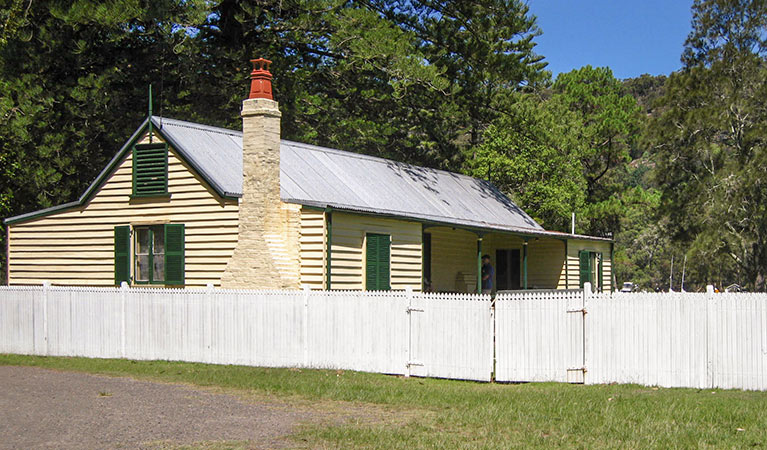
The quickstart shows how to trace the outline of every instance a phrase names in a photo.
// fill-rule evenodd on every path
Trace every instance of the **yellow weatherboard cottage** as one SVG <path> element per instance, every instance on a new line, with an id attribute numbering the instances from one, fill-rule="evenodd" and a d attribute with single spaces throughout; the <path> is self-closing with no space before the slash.
<path id="1" fill-rule="evenodd" d="M 152 116 L 143 123 L 78 201 L 4 220 L 8 228 L 8 280 L 11 285 L 39 284 L 46 280 L 61 285 L 111 286 L 125 281 L 133 285 L 200 287 L 210 284 L 226 288 L 281 289 L 300 288 L 374 290 L 402 289 L 467 292 L 480 290 L 480 255 L 488 254 L 495 269 L 494 287 L 498 290 L 579 288 L 587 281 L 600 290 L 612 290 L 612 243 L 610 239 L 547 231 L 489 182 L 461 175 L 358 154 L 281 140 L 279 104 L 272 99 L 269 60 L 254 60 L 251 91 L 242 108 L 243 132 Z"/>

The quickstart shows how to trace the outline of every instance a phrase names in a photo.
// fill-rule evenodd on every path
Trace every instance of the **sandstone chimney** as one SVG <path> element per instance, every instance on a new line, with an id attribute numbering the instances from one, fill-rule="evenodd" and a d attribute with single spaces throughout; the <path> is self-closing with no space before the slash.
<path id="1" fill-rule="evenodd" d="M 280 272 L 292 270 L 297 261 L 280 268 L 280 261 L 286 260 L 286 213 L 280 198 L 280 112 L 272 94 L 272 76 L 268 69 L 272 61 L 261 58 L 252 60 L 251 85 L 249 97 L 243 101 L 241 115 L 243 122 L 243 193 L 239 206 L 239 229 L 238 242 L 233 255 L 222 278 L 222 287 L 271 289 L 293 287 Z"/>
<path id="2" fill-rule="evenodd" d="M 249 98 L 243 101 L 241 115 L 243 122 L 243 195 L 241 203 L 240 220 L 241 226 L 244 218 L 249 222 L 253 217 L 243 217 L 243 203 L 247 209 L 254 204 L 259 205 L 262 218 L 268 222 L 278 219 L 277 212 L 280 208 L 280 113 L 277 102 L 273 100 L 271 80 L 272 76 L 269 70 L 270 61 L 261 58 L 252 60 L 254 68 L 251 74 L 251 86 Z M 269 232 L 272 228 L 267 227 L 265 231 Z M 269 223 L 268 225 L 280 225 Z"/>

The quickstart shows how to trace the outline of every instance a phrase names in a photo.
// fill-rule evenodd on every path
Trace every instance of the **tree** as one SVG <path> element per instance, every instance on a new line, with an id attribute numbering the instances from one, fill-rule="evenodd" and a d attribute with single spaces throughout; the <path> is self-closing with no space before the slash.
<path id="1" fill-rule="evenodd" d="M 577 139 L 577 153 L 582 165 L 586 182 L 586 195 L 583 214 L 587 221 L 581 230 L 587 234 L 604 235 L 618 230 L 622 205 L 620 194 L 623 188 L 622 178 L 630 159 L 630 149 L 639 127 L 639 108 L 634 97 L 626 93 L 620 81 L 615 79 L 610 68 L 584 67 L 558 76 L 552 88 L 555 96 L 572 112 L 576 114 L 580 122 Z"/>
<path id="2" fill-rule="evenodd" d="M 586 184 L 578 155 L 573 129 L 579 127 L 578 117 L 555 99 L 545 101 L 537 94 L 518 94 L 514 103 L 505 108 L 512 113 L 503 116 L 486 130 L 483 143 L 471 150 L 471 154 L 466 159 L 465 172 L 476 177 L 489 179 L 545 228 L 566 231 L 573 211 L 580 210 L 584 205 Z"/>
<path id="3" fill-rule="evenodd" d="M 618 231 L 624 203 L 621 195 L 625 188 L 630 146 L 639 127 L 639 109 L 634 98 L 625 93 L 620 82 L 614 78 L 609 68 L 593 68 L 587 66 L 566 74 L 560 74 L 551 89 L 538 88 L 529 92 L 508 92 L 495 98 L 496 109 L 503 113 L 486 132 L 484 143 L 466 151 L 465 171 L 475 176 L 489 177 L 546 227 L 569 231 L 571 213 L 577 213 L 576 232 L 605 236 Z"/>
<path id="4" fill-rule="evenodd" d="M 660 192 L 654 189 L 644 189 L 639 185 L 626 190 L 623 195 L 624 208 L 620 220 L 620 231 L 615 238 L 615 257 L 614 264 L 616 279 L 619 285 L 623 282 L 630 281 L 643 290 L 655 291 L 668 289 L 668 277 L 670 269 L 670 258 L 674 252 L 667 229 L 668 221 L 657 213 L 661 198 Z"/>
<path id="5" fill-rule="evenodd" d="M 663 114 L 652 123 L 651 139 L 657 150 L 657 182 L 663 193 L 662 208 L 669 219 L 674 241 L 691 252 L 700 262 L 696 271 L 699 284 L 720 280 L 724 284 L 740 280 L 753 289 L 764 289 L 767 272 L 767 213 L 763 206 L 767 200 L 767 191 L 762 180 L 765 161 L 765 139 L 767 135 L 767 110 L 763 100 L 767 94 L 767 68 L 765 64 L 765 46 L 767 3 L 721 0 L 698 0 L 693 5 L 693 30 L 688 37 L 683 55 L 684 69 L 669 78 L 665 94 L 660 101 Z"/>
<path id="6" fill-rule="evenodd" d="M 481 143 L 484 130 L 501 115 L 502 99 L 510 92 L 536 87 L 549 81 L 549 73 L 543 70 L 547 64 L 535 51 L 534 39 L 542 33 L 527 4 L 520 0 L 483 0 L 468 2 L 449 0 L 370 0 L 369 4 L 392 22 L 415 35 L 417 46 L 431 66 L 438 67 L 449 86 L 444 92 L 430 90 L 417 90 L 408 96 L 407 111 L 413 111 L 411 130 L 425 130 L 428 134 L 420 146 L 427 148 L 427 158 L 422 161 L 428 165 L 459 169 L 465 150 Z"/>

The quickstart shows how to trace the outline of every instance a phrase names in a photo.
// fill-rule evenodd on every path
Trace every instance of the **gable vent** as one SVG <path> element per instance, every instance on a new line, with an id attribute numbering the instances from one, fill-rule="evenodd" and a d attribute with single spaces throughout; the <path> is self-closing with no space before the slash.
<path id="1" fill-rule="evenodd" d="M 168 155 L 167 144 L 142 144 L 134 146 L 133 157 L 133 195 L 140 197 L 163 195 L 168 194 Z"/>

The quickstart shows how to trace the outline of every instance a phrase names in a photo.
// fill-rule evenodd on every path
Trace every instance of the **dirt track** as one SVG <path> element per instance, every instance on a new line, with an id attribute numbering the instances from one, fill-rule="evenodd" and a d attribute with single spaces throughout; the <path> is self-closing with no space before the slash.
<path id="1" fill-rule="evenodd" d="M 273 448 L 296 445 L 284 438 L 298 423 L 314 420 L 314 413 L 276 403 L 258 403 L 246 402 L 232 395 L 208 392 L 183 385 L 168 384 L 25 367 L 0 366 L 0 448 L 151 448 L 228 441 L 239 442 L 249 448 Z"/>

